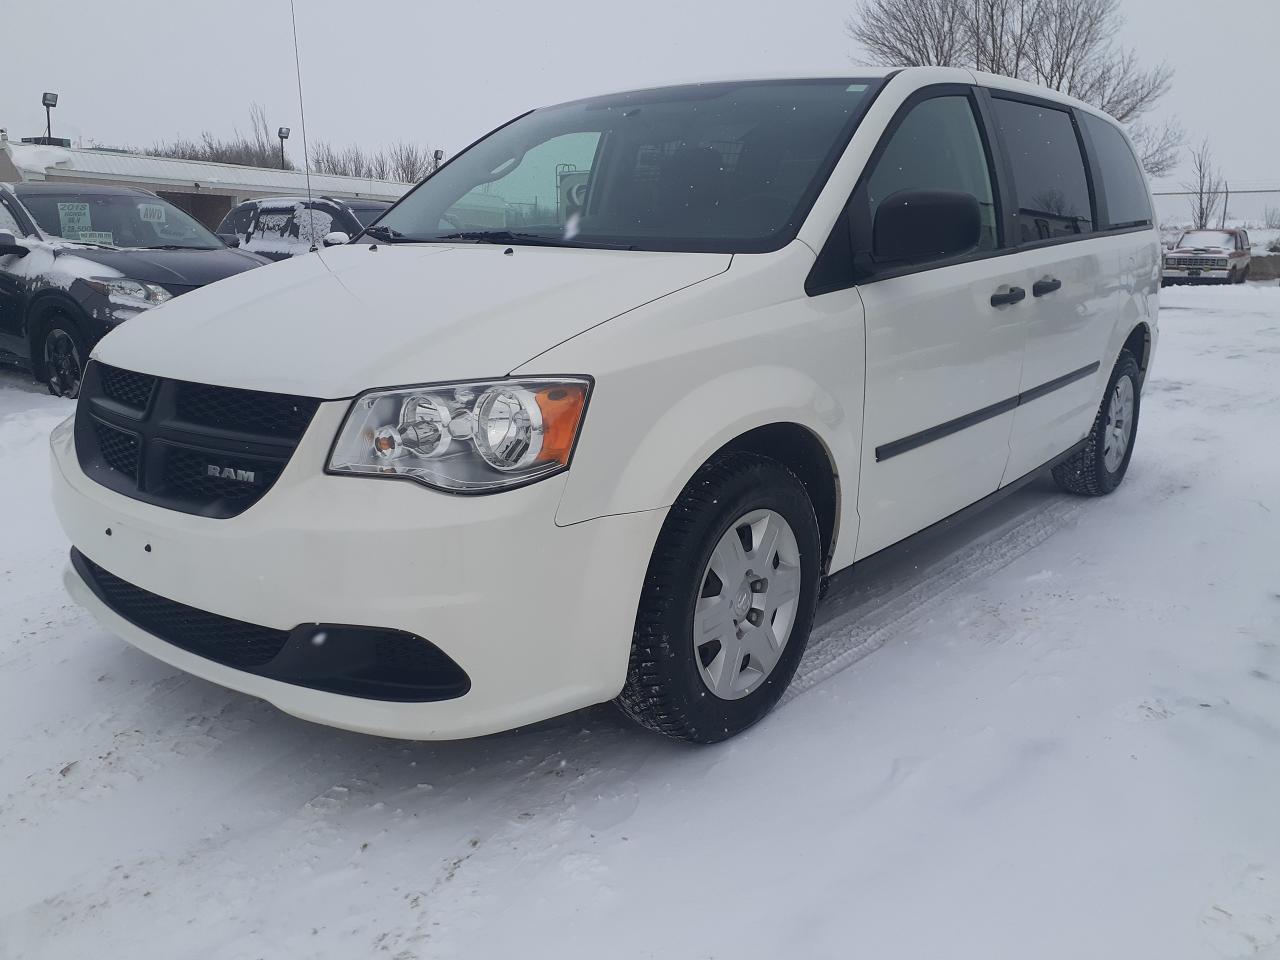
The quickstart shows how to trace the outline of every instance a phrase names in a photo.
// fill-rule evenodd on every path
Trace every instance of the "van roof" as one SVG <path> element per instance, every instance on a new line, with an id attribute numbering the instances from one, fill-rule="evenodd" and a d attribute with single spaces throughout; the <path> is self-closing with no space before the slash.
<path id="1" fill-rule="evenodd" d="M 889 80 L 900 75 L 934 74 L 933 83 L 967 83 L 1024 94 L 1082 109 L 1115 122 L 1099 109 L 1075 98 L 1052 89 L 1009 77 L 958 67 L 914 66 L 900 67 L 855 67 L 849 70 L 810 73 L 796 72 L 767 73 L 756 75 L 712 76 L 608 90 L 564 102 L 575 102 L 600 96 L 616 96 L 621 94 L 719 84 L 742 84 L 775 82 Z"/>

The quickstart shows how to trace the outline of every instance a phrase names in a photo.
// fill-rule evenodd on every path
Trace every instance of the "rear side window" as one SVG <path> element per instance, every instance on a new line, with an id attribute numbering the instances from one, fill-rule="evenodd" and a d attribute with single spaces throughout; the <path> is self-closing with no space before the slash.
<path id="1" fill-rule="evenodd" d="M 998 244 L 992 185 L 987 156 L 969 99 L 959 95 L 933 97 L 914 106 L 890 136 L 866 181 L 867 224 L 871 224 L 881 203 L 893 194 L 906 190 L 940 190 L 967 193 L 979 200 L 982 229 L 978 250 L 994 250 Z"/>
<path id="2" fill-rule="evenodd" d="M 281 208 L 258 208 L 252 231 L 254 237 L 282 239 L 290 235 L 295 207 L 290 206 Z"/>
<path id="3" fill-rule="evenodd" d="M 1082 114 L 1083 123 L 1091 139 L 1101 172 L 1106 211 L 1106 226 L 1111 229 L 1151 225 L 1152 214 L 1145 180 L 1138 162 L 1125 138 L 1112 123 L 1089 114 Z"/>
<path id="4" fill-rule="evenodd" d="M 1083 156 L 1070 113 L 1066 111 L 1024 102 L 995 98 L 993 102 L 994 115 L 1012 164 L 1016 209 L 1017 239 L 1022 243 L 1084 235 L 1093 231 L 1091 201 Z"/>
<path id="5" fill-rule="evenodd" d="M 334 229 L 333 224 L 335 209 L 329 204 L 314 203 L 297 210 L 294 215 L 294 220 L 289 232 L 308 246 L 320 244 L 325 236 Z"/>

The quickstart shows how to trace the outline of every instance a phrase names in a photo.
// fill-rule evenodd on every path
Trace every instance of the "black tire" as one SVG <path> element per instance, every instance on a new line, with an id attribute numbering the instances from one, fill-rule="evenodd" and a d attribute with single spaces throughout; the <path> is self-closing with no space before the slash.
<path id="1" fill-rule="evenodd" d="M 1242 284 L 1246 283 L 1248 280 L 1250 272 L 1250 266 L 1247 266 L 1241 271 L 1238 282 Z"/>
<path id="2" fill-rule="evenodd" d="M 75 399 L 78 395 L 89 353 L 87 342 L 73 320 L 62 313 L 55 313 L 42 328 L 33 349 L 37 378 L 46 384 L 51 394 Z"/>
<path id="3" fill-rule="evenodd" d="M 1225 282 L 1230 285 L 1236 285 L 1239 281 L 1239 275 L 1236 268 L 1232 267 L 1229 271 L 1229 275 Z"/>
<path id="4" fill-rule="evenodd" d="M 660 534 L 647 571 L 638 610 L 625 686 L 616 701 L 625 714 L 646 728 L 685 742 L 712 743 L 726 739 L 753 725 L 773 708 L 790 682 L 807 643 L 817 602 L 821 569 L 821 539 L 813 507 L 800 480 L 779 462 L 759 455 L 739 452 L 717 455 L 696 473 L 671 509 Z M 738 699 L 722 699 L 707 686 L 693 641 L 694 608 L 704 591 L 703 577 L 716 547 L 735 522 L 755 510 L 772 510 L 784 519 L 794 534 L 799 557 L 800 581 L 791 631 L 772 669 L 756 687 Z"/>
<path id="5" fill-rule="evenodd" d="M 1139 366 L 1130 352 L 1122 350 L 1108 381 L 1107 387 L 1085 446 L 1072 457 L 1053 469 L 1053 478 L 1064 491 L 1081 495 L 1098 496 L 1108 494 L 1115 490 L 1124 478 L 1136 443 L 1140 411 Z M 1105 443 L 1109 404 L 1120 380 L 1127 377 L 1130 381 L 1133 403 L 1128 443 L 1122 458 L 1114 470 L 1108 469 L 1105 460 Z"/>

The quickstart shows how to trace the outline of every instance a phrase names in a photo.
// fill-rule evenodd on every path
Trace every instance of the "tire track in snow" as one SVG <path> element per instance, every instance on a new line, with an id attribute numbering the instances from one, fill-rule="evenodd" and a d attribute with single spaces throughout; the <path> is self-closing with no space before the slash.
<path id="1" fill-rule="evenodd" d="M 907 565 L 906 558 L 859 581 L 855 571 L 846 584 L 833 583 L 834 593 L 820 606 L 808 648 L 782 701 L 789 701 L 860 661 L 900 633 L 937 615 L 946 602 L 968 585 L 985 578 L 1025 555 L 1064 527 L 1088 504 L 1090 499 L 1051 494 L 993 532 L 981 536 L 919 567 L 908 567 L 906 577 L 898 567 Z M 981 518 L 957 526 L 961 535 Z"/>

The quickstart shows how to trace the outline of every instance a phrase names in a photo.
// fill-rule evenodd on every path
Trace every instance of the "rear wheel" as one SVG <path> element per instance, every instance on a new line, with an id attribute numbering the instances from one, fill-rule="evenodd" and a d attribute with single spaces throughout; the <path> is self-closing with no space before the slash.
<path id="1" fill-rule="evenodd" d="M 62 314 L 55 314 L 45 329 L 40 348 L 40 374 L 53 395 L 72 398 L 78 397 L 88 351 L 82 335 L 71 320 Z"/>
<path id="2" fill-rule="evenodd" d="M 1110 378 L 1102 403 L 1084 447 L 1071 458 L 1054 468 L 1053 475 L 1058 484 L 1068 492 L 1092 496 L 1104 495 L 1113 491 L 1123 479 L 1132 455 L 1140 408 L 1139 369 L 1136 360 L 1127 350 L 1122 350 Z"/>
<path id="3" fill-rule="evenodd" d="M 756 723 L 775 705 L 793 676 L 808 639 L 818 595 L 821 543 L 815 513 L 801 482 L 780 463 L 754 454 L 734 453 L 716 456 L 695 475 L 672 507 L 651 558 L 639 605 L 626 684 L 617 701 L 624 713 L 647 728 L 684 741 L 708 743 L 725 739 Z"/>

